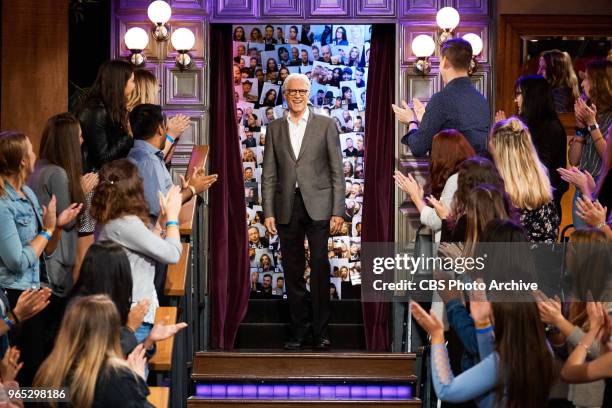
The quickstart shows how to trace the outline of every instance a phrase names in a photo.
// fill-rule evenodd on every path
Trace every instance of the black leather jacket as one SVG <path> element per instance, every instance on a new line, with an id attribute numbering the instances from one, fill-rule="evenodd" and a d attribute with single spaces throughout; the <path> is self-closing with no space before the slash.
<path id="1" fill-rule="evenodd" d="M 133 140 L 126 130 L 111 121 L 103 104 L 101 101 L 92 100 L 83 108 L 79 115 L 79 119 L 81 126 L 84 141 L 82 145 L 84 172 L 98 171 L 103 165 L 111 161 L 127 157 L 128 154 L 133 145 Z"/>

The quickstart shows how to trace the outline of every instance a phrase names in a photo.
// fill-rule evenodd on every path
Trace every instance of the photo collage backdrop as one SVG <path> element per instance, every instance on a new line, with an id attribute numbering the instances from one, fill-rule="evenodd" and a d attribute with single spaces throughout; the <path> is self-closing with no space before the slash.
<path id="1" fill-rule="evenodd" d="M 286 116 L 287 106 L 282 91 L 283 80 L 291 73 L 303 73 L 311 79 L 310 101 L 316 113 L 334 118 L 340 136 L 346 189 L 344 224 L 340 232 L 328 240 L 328 254 L 330 261 L 330 298 L 335 299 L 359 298 L 361 275 L 360 253 L 361 219 L 363 213 L 365 110 L 371 31 L 371 25 L 233 25 L 233 76 L 239 134 L 241 144 L 251 269 L 251 298 L 282 298 L 286 296 L 282 264 L 282 249 L 277 235 L 271 235 L 265 230 L 261 196 L 262 165 L 265 146 L 266 125 L 271 121 Z M 306 258 L 304 277 L 308 288 L 310 272 L 308 244 L 305 240 Z"/>

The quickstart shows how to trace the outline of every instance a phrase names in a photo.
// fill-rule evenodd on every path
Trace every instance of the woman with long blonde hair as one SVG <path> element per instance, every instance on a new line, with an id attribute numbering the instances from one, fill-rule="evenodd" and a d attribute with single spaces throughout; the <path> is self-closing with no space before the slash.
<path id="1" fill-rule="evenodd" d="M 505 189 L 513 204 L 520 212 L 520 221 L 526 232 L 528 239 L 533 242 L 555 242 L 557 237 L 559 225 L 559 218 L 553 202 L 552 188 L 545 167 L 540 161 L 527 126 L 518 117 L 512 117 L 494 124 L 489 139 L 489 150 L 494 160 L 496 166 L 504 182 Z"/>
<path id="2" fill-rule="evenodd" d="M 53 351 L 40 367 L 34 381 L 35 386 L 56 389 L 68 386 L 71 406 L 80 408 L 117 406 L 144 407 L 152 407 L 145 398 L 149 392 L 144 379 L 144 351 L 141 345 L 128 357 L 128 361 L 123 359 L 119 340 L 120 326 L 120 318 L 116 306 L 107 295 L 95 295 L 78 298 L 72 302 L 65 314 Z M 53 407 L 58 406 L 52 402 Z"/>
<path id="3" fill-rule="evenodd" d="M 131 112 L 134 107 L 141 104 L 159 104 L 160 85 L 154 74 L 147 70 L 143 69 L 134 70 L 134 82 L 135 86 L 127 105 L 127 109 Z M 166 141 L 163 149 L 164 157 L 166 163 L 170 163 L 174 151 L 179 139 L 188 126 L 190 121 L 188 117 L 182 114 L 178 114 L 167 120 L 167 130 Z"/>

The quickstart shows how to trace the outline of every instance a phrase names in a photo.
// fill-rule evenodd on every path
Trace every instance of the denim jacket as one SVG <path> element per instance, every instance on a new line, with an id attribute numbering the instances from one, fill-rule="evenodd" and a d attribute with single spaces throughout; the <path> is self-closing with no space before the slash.
<path id="1" fill-rule="evenodd" d="M 36 236 L 42 224 L 42 210 L 35 194 L 30 188 L 24 185 L 22 189 L 27 198 L 20 197 L 10 184 L 5 182 L 5 193 L 0 199 L 0 287 L 4 288 L 22 290 L 40 287 L 40 266 L 41 258 L 36 255 L 30 243 Z"/>

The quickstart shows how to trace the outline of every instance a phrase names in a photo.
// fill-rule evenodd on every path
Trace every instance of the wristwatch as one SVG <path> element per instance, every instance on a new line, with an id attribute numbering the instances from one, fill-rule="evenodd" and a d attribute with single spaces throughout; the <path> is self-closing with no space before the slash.
<path id="1" fill-rule="evenodd" d="M 599 129 L 599 125 L 596 123 L 592 125 L 588 125 L 587 129 L 589 133 L 593 132 L 595 130 Z"/>

